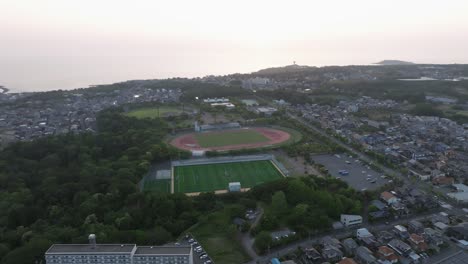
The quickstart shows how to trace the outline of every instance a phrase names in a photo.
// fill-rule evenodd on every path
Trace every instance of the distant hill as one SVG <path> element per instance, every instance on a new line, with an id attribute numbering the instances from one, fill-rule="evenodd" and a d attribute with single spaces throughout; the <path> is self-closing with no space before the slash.
<path id="1" fill-rule="evenodd" d="M 294 72 L 303 71 L 309 69 L 316 68 L 318 67 L 310 66 L 303 66 L 295 64 L 291 65 L 289 65 L 281 67 L 274 67 L 260 70 L 257 72 L 255 73 L 260 74 L 272 74 L 279 73 Z"/>
<path id="2" fill-rule="evenodd" d="M 415 63 L 411 62 L 404 61 L 398 60 L 385 60 L 381 61 L 374 64 L 381 65 L 412 65 Z"/>

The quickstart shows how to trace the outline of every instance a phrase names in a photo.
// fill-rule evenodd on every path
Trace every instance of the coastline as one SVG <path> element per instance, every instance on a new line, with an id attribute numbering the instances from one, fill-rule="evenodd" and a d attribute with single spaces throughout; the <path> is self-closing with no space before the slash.
<path id="1" fill-rule="evenodd" d="M 5 94 L 9 92 L 10 90 L 7 88 L 0 85 L 0 94 Z"/>

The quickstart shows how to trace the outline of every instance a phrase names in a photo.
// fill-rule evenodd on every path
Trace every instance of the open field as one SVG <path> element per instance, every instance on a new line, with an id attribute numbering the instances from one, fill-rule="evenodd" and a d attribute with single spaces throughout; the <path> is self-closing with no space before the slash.
<path id="1" fill-rule="evenodd" d="M 173 115 L 179 115 L 183 112 L 181 107 L 173 106 L 160 106 L 158 110 L 158 107 L 148 107 L 135 109 L 130 111 L 131 112 L 126 113 L 127 116 L 139 118 L 155 118 L 168 116 Z M 159 117 L 158 115 L 159 112 Z"/>
<path id="2" fill-rule="evenodd" d="M 246 127 L 248 128 L 200 132 L 202 133 L 197 132 L 180 135 L 174 138 L 169 143 L 180 149 L 191 151 L 225 151 L 242 149 L 263 148 L 277 146 L 297 142 L 301 140 L 302 136 L 299 132 L 291 129 L 281 128 L 257 127 Z"/>
<path id="3" fill-rule="evenodd" d="M 280 171 L 275 167 L 271 161 L 267 160 L 261 160 L 259 161 L 251 161 L 227 163 L 206 164 L 198 165 L 180 166 L 174 167 L 174 191 L 186 193 L 201 192 L 206 192 L 220 190 L 227 190 L 229 182 L 240 182 L 242 188 L 249 188 L 262 183 L 283 177 Z"/>
<path id="4" fill-rule="evenodd" d="M 253 143 L 266 142 L 270 140 L 259 132 L 254 130 L 234 130 L 232 131 L 227 131 L 220 133 L 200 133 L 195 135 L 195 137 L 201 147 L 205 148 L 210 147 L 217 147 L 229 145 L 249 144 Z"/>

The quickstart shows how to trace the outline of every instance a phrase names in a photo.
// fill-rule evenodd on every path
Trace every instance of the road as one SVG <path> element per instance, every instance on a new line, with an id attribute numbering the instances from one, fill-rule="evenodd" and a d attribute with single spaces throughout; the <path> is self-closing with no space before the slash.
<path id="1" fill-rule="evenodd" d="M 243 247 L 247 254 L 253 259 L 258 259 L 259 257 L 258 255 L 253 248 L 254 238 L 250 236 L 250 232 L 240 233 L 240 240 Z M 259 210 L 260 210 L 258 214 L 252 224 L 250 230 L 251 230 L 258 224 L 262 217 L 264 212 L 264 210 L 260 205 Z"/>

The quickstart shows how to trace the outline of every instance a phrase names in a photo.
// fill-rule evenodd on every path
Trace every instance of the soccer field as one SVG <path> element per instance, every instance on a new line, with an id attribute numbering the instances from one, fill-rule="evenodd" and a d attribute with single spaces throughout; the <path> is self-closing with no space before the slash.
<path id="1" fill-rule="evenodd" d="M 260 133 L 256 131 L 252 130 L 233 130 L 235 131 L 212 132 L 195 134 L 195 138 L 200 146 L 205 148 L 210 147 L 217 147 L 231 145 L 249 144 L 254 143 L 268 142 L 269 139 Z"/>
<path id="2" fill-rule="evenodd" d="M 143 108 L 135 109 L 125 114 L 127 115 L 127 116 L 139 118 L 158 118 L 158 114 L 159 112 L 159 117 L 163 117 L 167 114 L 172 113 L 170 114 L 178 115 L 182 113 L 182 111 L 180 107 L 172 106 L 160 106 L 159 109 L 156 107 L 147 107 Z"/>
<path id="3" fill-rule="evenodd" d="M 180 166 L 174 167 L 174 191 L 177 192 L 187 193 L 198 192 L 206 192 L 220 190 L 227 190 L 229 182 L 240 182 L 242 188 L 249 188 L 262 183 L 277 179 L 284 177 L 273 164 L 270 160 L 262 160 L 260 161 L 252 161 L 228 163 L 211 164 Z"/>

